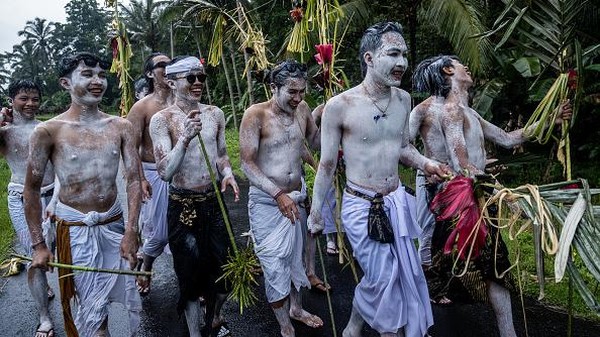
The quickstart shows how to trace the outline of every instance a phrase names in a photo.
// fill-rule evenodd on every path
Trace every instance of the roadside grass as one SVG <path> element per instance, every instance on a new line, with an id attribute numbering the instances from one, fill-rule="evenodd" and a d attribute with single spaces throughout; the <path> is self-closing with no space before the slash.
<path id="1" fill-rule="evenodd" d="M 0 157 L 0 261 L 5 260 L 8 256 L 9 249 L 10 249 L 15 236 L 8 211 L 7 202 L 7 186 L 11 176 L 9 167 L 5 159 Z"/>

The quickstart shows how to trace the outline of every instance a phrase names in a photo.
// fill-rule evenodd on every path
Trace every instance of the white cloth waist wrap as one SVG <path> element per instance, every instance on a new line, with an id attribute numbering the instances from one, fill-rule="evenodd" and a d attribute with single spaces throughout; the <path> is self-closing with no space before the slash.
<path id="1" fill-rule="evenodd" d="M 26 220 L 22 194 L 24 189 L 23 185 L 9 181 L 7 188 L 8 193 L 7 198 L 8 209 L 13 227 L 18 238 L 19 244 L 15 248 L 18 252 L 31 257 L 33 254 L 31 238 Z M 42 222 L 43 235 L 48 247 L 53 247 L 56 231 L 55 224 L 51 222 L 51 218 L 47 218 Z M 42 211 L 44 211 L 51 199 L 52 195 L 47 195 L 54 187 L 54 181 L 52 183 L 41 188 L 41 195 Z"/>
<path id="2" fill-rule="evenodd" d="M 427 329 L 433 324 L 433 320 L 426 282 L 413 240 L 420 234 L 420 229 L 415 221 L 414 197 L 406 193 L 401 183 L 397 189 L 384 197 L 384 208 L 392 226 L 394 234 L 394 243 L 381 243 L 368 238 L 368 215 L 371 202 L 345 192 L 342 204 L 342 221 L 348 238 L 352 246 L 355 257 L 363 271 L 364 275 L 356 287 L 353 305 L 365 321 L 374 329 L 380 333 L 395 333 L 404 326 L 405 337 L 422 337 L 427 333 Z M 375 193 L 348 182 L 348 187 L 373 197 Z"/>
<path id="3" fill-rule="evenodd" d="M 255 244 L 255 251 L 259 259 L 264 273 L 266 297 L 269 303 L 278 301 L 288 296 L 290 292 L 292 282 L 298 292 L 302 286 L 311 287 L 304 269 L 302 256 L 303 252 L 303 238 L 302 231 L 306 231 L 306 211 L 301 204 L 307 196 L 304 184 L 302 190 L 287 194 L 298 206 L 301 216 L 294 224 L 280 212 L 276 201 L 267 193 L 253 186 L 249 190 L 248 212 L 250 225 Z"/>
<path id="4" fill-rule="evenodd" d="M 109 304 L 113 302 L 122 303 L 128 311 L 130 327 L 129 335 L 133 336 L 137 332 L 140 320 L 141 300 L 137 291 L 134 276 L 91 272 L 75 272 L 74 279 L 78 304 L 75 319 L 75 324 L 80 336 L 95 336 L 101 325 L 108 315 Z M 118 200 L 107 212 L 91 212 L 84 214 L 73 208 L 63 204 L 59 201 L 56 208 L 56 214 L 59 219 L 72 222 L 82 221 L 88 226 L 69 226 L 72 260 L 73 265 L 85 266 L 108 269 L 130 269 L 128 261 L 120 257 L 120 246 L 123 236 L 123 218 L 109 224 L 95 225 L 99 222 L 121 213 Z"/>
<path id="5" fill-rule="evenodd" d="M 169 184 L 162 179 L 158 173 L 155 163 L 142 162 L 145 178 L 150 183 L 152 190 L 152 194 L 151 199 L 142 204 L 140 215 L 140 220 L 142 232 L 142 236 L 144 239 L 143 251 L 145 254 L 157 258 L 163 251 L 168 242 L 167 208 L 168 206 L 168 188 Z"/>

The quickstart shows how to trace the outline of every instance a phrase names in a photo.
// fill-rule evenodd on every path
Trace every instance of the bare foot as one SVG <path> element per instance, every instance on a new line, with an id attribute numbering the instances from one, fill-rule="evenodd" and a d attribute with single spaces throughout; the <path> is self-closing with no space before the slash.
<path id="1" fill-rule="evenodd" d="M 289 326 L 281 328 L 281 333 L 282 337 L 295 337 L 295 331 L 293 327 L 294 326 L 289 325 Z"/>
<path id="2" fill-rule="evenodd" d="M 301 322 L 312 328 L 318 328 L 323 326 L 323 321 L 318 316 L 314 315 L 313 315 L 302 309 L 301 308 L 300 312 L 292 310 L 290 310 L 290 318 Z"/>
<path id="3" fill-rule="evenodd" d="M 361 337 L 361 335 L 360 330 L 356 330 L 352 329 L 348 326 L 346 326 L 342 333 L 342 337 Z"/>

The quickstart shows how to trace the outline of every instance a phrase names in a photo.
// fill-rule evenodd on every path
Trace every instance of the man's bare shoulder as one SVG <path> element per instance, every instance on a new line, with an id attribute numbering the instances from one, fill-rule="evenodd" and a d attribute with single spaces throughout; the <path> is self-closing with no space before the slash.
<path id="1" fill-rule="evenodd" d="M 255 119 L 262 120 L 268 111 L 270 111 L 271 107 L 270 105 L 270 101 L 265 101 L 267 102 L 262 102 L 254 104 L 249 107 L 245 110 L 243 118 L 248 120 L 251 119 Z"/>
<path id="2" fill-rule="evenodd" d="M 363 95 L 362 95 L 358 86 L 355 86 L 331 98 L 327 101 L 325 105 L 324 112 L 331 110 L 339 111 L 339 113 L 343 113 L 357 104 L 364 99 Z"/>
<path id="3" fill-rule="evenodd" d="M 221 108 L 220 108 L 217 106 L 205 104 L 201 104 L 200 107 L 200 111 L 202 112 L 206 112 L 211 114 L 220 115 L 224 115 L 224 113 Z"/>

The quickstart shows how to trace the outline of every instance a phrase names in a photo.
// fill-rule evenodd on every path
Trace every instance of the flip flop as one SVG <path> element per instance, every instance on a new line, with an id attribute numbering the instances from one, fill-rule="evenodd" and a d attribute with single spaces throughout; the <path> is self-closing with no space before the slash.
<path id="1" fill-rule="evenodd" d="M 326 254 L 330 256 L 337 256 L 339 254 L 339 250 L 335 247 L 335 244 L 330 246 L 328 242 L 326 249 Z"/>
<path id="2" fill-rule="evenodd" d="M 52 337 L 53 337 L 55 336 L 54 332 L 54 328 L 52 327 L 48 330 L 42 330 L 38 327 L 40 327 L 40 324 L 38 324 L 38 325 L 35 332 L 35 336 Z"/>
<path id="3" fill-rule="evenodd" d="M 314 275 L 307 277 L 309 278 L 309 282 L 311 286 L 310 290 L 324 293 L 331 290 L 331 286 L 327 284 L 326 284 L 316 276 Z"/>

